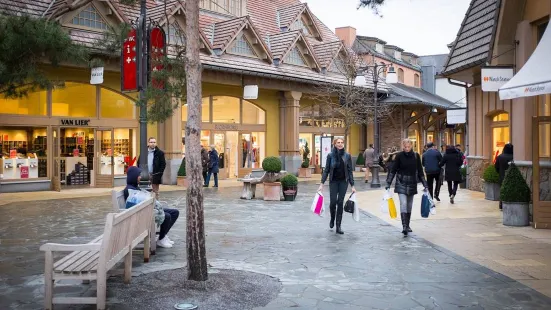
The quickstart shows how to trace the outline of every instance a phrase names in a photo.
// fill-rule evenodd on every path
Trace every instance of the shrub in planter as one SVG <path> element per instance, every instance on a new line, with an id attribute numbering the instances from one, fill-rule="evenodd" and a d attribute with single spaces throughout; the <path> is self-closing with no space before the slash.
<path id="1" fill-rule="evenodd" d="M 263 170 L 267 172 L 268 173 L 278 173 L 282 170 L 282 165 L 281 161 L 278 157 L 270 156 L 272 157 L 268 157 L 263 160 L 262 165 Z"/>
<path id="2" fill-rule="evenodd" d="M 493 201 L 498 201 L 500 193 L 499 194 L 500 189 L 499 182 L 499 175 L 496 170 L 494 165 L 490 165 L 484 170 L 483 174 L 485 195 L 485 199 Z"/>
<path id="3" fill-rule="evenodd" d="M 187 182 L 186 173 L 186 167 L 185 158 L 183 158 L 181 164 L 177 173 L 177 185 L 186 187 L 188 186 Z"/>
<path id="4" fill-rule="evenodd" d="M 500 198 L 503 203 L 503 224 L 509 226 L 529 226 L 529 205 L 531 193 L 530 189 L 520 171 L 513 162 L 511 163 L 509 168 L 506 173 L 500 192 Z"/>
<path id="5" fill-rule="evenodd" d="M 303 160 L 302 165 L 301 163 L 301 168 L 309 168 L 309 159 L 305 158 L 307 159 Z"/>
<path id="6" fill-rule="evenodd" d="M 286 201 L 294 201 L 296 197 L 298 190 L 298 180 L 294 175 L 290 174 L 287 175 L 281 179 L 281 183 L 284 197 Z"/>

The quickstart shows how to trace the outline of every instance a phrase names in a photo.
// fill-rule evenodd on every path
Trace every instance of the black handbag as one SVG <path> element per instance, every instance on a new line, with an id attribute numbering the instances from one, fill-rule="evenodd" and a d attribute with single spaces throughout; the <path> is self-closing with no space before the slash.
<path id="1" fill-rule="evenodd" d="M 353 194 L 351 194 L 349 198 L 346 202 L 344 206 L 344 211 L 348 213 L 354 213 L 355 202 L 349 199 L 351 198 Z"/>

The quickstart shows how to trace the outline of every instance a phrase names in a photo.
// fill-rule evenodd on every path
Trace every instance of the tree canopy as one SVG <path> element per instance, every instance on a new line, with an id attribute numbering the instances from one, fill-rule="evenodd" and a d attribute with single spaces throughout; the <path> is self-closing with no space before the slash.
<path id="1" fill-rule="evenodd" d="M 385 2 L 385 0 L 360 0 L 360 2 L 358 5 L 358 9 L 366 7 L 371 9 L 375 14 L 380 15 L 379 10 L 380 6 L 384 4 Z"/>

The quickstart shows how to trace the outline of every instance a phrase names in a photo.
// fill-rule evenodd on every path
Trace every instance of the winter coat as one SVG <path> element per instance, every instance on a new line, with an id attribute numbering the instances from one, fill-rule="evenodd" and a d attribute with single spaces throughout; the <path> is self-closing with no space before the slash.
<path id="1" fill-rule="evenodd" d="M 138 185 L 138 178 L 140 175 L 142 171 L 142 169 L 138 167 L 132 166 L 128 168 L 127 173 L 127 184 L 123 192 L 125 201 L 126 201 L 129 195 L 129 189 L 135 190 L 139 190 Z"/>
<path id="2" fill-rule="evenodd" d="M 333 176 L 334 170 L 338 162 L 338 153 L 336 149 L 330 153 L 327 157 L 326 164 L 324 169 L 322 175 L 321 183 L 324 184 L 329 176 L 330 184 L 333 180 Z M 350 154 L 345 151 L 342 156 L 342 160 L 345 165 L 345 180 L 352 186 L 354 186 L 354 180 L 353 175 L 352 162 Z"/>
<path id="3" fill-rule="evenodd" d="M 373 165 L 376 162 L 375 151 L 373 148 L 367 148 L 364 152 L 363 157 L 364 155 L 365 163 L 365 167 L 369 167 Z"/>
<path id="4" fill-rule="evenodd" d="M 445 165 L 445 180 L 448 181 L 462 182 L 463 178 L 461 174 L 460 169 L 463 163 L 462 155 L 457 149 L 453 148 L 448 148 L 439 166 L 442 167 Z"/>
<path id="5" fill-rule="evenodd" d="M 395 160 L 392 166 L 392 168 L 387 177 L 387 187 L 390 187 L 395 176 L 396 178 L 395 188 L 394 192 L 400 194 L 404 194 L 409 196 L 417 194 L 417 183 L 420 181 L 426 189 L 427 184 L 423 170 L 422 163 L 418 153 L 412 151 L 408 153 L 404 152 L 400 152 L 395 156 Z"/>
<path id="6" fill-rule="evenodd" d="M 166 165 L 165 155 L 163 151 L 156 147 L 154 151 L 153 167 L 153 171 L 151 175 L 151 180 L 150 180 L 152 184 L 162 184 L 162 178 Z M 138 158 L 138 163 L 140 162 L 140 158 Z"/>
<path id="7" fill-rule="evenodd" d="M 211 173 L 219 173 L 219 156 L 217 151 L 215 150 L 213 150 L 209 152 L 209 157 L 208 172 Z"/>
<path id="8" fill-rule="evenodd" d="M 201 160 L 203 172 L 204 173 L 208 172 L 209 163 L 210 157 L 209 159 L 209 154 L 205 148 L 201 149 Z"/>
<path id="9" fill-rule="evenodd" d="M 499 182 L 500 186 L 502 184 L 505 177 L 506 172 L 509 167 L 509 163 L 514 160 L 513 159 L 513 145 L 511 144 L 506 144 L 503 149 L 503 153 L 498 156 L 495 163 L 495 168 L 496 170 L 499 174 Z"/>
<path id="10" fill-rule="evenodd" d="M 439 165 L 442 160 L 442 156 L 440 152 L 435 149 L 428 149 L 422 156 L 422 164 L 425 168 L 426 175 L 427 174 L 439 174 L 441 169 Z"/>

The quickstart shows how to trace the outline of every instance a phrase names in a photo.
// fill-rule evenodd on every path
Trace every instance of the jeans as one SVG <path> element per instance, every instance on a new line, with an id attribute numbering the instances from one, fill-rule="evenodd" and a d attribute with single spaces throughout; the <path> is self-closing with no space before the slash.
<path id="1" fill-rule="evenodd" d="M 438 197 L 440 192 L 440 186 L 441 188 L 439 177 L 440 179 L 440 175 L 439 173 L 435 174 L 430 173 L 432 174 L 427 174 L 427 178 L 428 188 L 431 198 Z M 436 182 L 435 187 L 434 189 L 433 186 L 434 182 L 435 184 Z M 433 194 L 434 191 L 434 196 Z"/>
<path id="2" fill-rule="evenodd" d="M 459 182 L 455 181 L 447 181 L 448 187 L 448 191 L 450 196 L 452 195 L 456 195 L 459 184 Z M 452 185 L 453 182 L 453 187 Z"/>
<path id="3" fill-rule="evenodd" d="M 211 175 L 213 174 L 210 170 L 206 178 L 205 185 L 208 186 L 209 186 Z M 218 173 L 214 173 L 214 186 L 217 187 L 218 187 Z"/>
<path id="4" fill-rule="evenodd" d="M 207 185 L 207 178 L 208 174 L 207 171 L 203 171 L 202 175 L 204 183 L 204 185 Z"/>
<path id="5" fill-rule="evenodd" d="M 176 209 L 174 209 L 164 208 L 165 218 L 160 228 L 159 240 L 162 240 L 167 234 L 178 218 L 179 216 L 179 211 Z"/>
<path id="6" fill-rule="evenodd" d="M 412 195 L 398 194 L 400 203 L 400 213 L 411 213 L 413 204 L 414 195 Z"/>
<path id="7" fill-rule="evenodd" d="M 336 214 L 336 224 L 338 228 L 341 224 L 342 220 L 344 199 L 347 191 L 348 183 L 346 180 L 341 180 L 337 181 L 331 181 L 329 185 L 330 191 L 330 202 L 331 224 L 335 219 Z"/>

